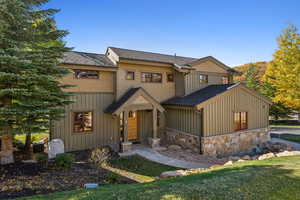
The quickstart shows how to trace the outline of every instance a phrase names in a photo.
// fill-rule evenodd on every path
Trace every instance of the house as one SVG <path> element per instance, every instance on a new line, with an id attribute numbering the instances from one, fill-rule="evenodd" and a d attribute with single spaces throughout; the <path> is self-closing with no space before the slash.
<path id="1" fill-rule="evenodd" d="M 62 83 L 76 85 L 66 90 L 76 93 L 72 98 L 74 103 L 66 107 L 66 114 L 65 118 L 52 124 L 51 133 L 51 138 L 61 138 L 64 142 L 66 151 L 74 151 L 108 145 L 118 151 L 128 151 L 133 143 L 144 143 L 156 148 L 160 143 L 171 144 L 178 144 L 191 151 L 207 155 L 217 154 L 222 155 L 243 151 L 265 141 L 269 140 L 268 127 L 268 117 L 270 101 L 266 98 L 241 84 L 233 84 L 233 75 L 237 72 L 211 56 L 200 58 L 200 59 L 110 47 L 108 47 L 105 54 L 97 54 L 71 51 L 66 53 L 62 61 L 63 66 L 70 69 L 71 73 L 62 79 Z"/>

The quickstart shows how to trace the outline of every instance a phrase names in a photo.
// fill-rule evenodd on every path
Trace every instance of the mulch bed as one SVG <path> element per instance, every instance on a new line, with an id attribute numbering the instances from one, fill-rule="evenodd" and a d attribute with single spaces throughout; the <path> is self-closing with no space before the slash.
<path id="1" fill-rule="evenodd" d="M 0 166 L 0 199 L 4 199 L 28 196 L 39 194 L 44 194 L 59 191 L 69 190 L 83 188 L 84 183 L 113 184 L 111 183 L 126 184 L 133 183 L 133 181 L 122 177 L 115 179 L 109 178 L 110 172 L 93 164 L 88 161 L 89 151 L 82 151 L 78 152 L 74 152 L 76 161 L 70 169 L 59 169 L 55 168 L 54 163 L 49 163 L 49 167 L 43 168 L 39 163 L 23 163 L 19 160 L 16 159 L 16 163 L 10 165 Z"/>

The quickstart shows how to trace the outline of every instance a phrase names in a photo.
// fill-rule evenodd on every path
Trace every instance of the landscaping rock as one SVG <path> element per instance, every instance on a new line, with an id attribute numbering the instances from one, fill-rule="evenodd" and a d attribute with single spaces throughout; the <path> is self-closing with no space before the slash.
<path id="1" fill-rule="evenodd" d="M 257 160 L 259 156 L 258 155 L 252 156 L 251 160 L 252 159 L 253 160 Z"/>
<path id="2" fill-rule="evenodd" d="M 161 173 L 160 178 L 164 178 L 175 177 L 187 175 L 187 171 L 183 170 L 176 170 L 174 171 L 168 171 Z"/>
<path id="3" fill-rule="evenodd" d="M 258 157 L 258 160 L 263 160 L 275 157 L 275 154 L 273 153 L 268 153 L 264 154 Z"/>
<path id="4" fill-rule="evenodd" d="M 243 156 L 241 159 L 246 160 L 252 160 L 250 156 L 248 155 Z"/>
<path id="5" fill-rule="evenodd" d="M 238 161 L 240 158 L 241 157 L 235 156 L 231 156 L 227 159 L 234 161 Z"/>
<path id="6" fill-rule="evenodd" d="M 240 159 L 236 162 L 245 162 L 247 160 Z"/>
<path id="7" fill-rule="evenodd" d="M 300 155 L 300 151 L 285 151 L 283 152 L 277 153 L 276 156 L 277 157 L 291 156 Z"/>
<path id="8" fill-rule="evenodd" d="M 60 154 L 65 152 L 64 149 L 64 144 L 62 140 L 60 139 L 54 139 L 49 142 L 48 151 L 48 155 L 49 159 L 55 158 L 57 154 Z"/>
<path id="9" fill-rule="evenodd" d="M 160 146 L 160 147 L 153 148 L 157 151 L 160 152 L 163 152 L 169 150 L 165 147 Z"/>
<path id="10" fill-rule="evenodd" d="M 181 146 L 177 145 L 171 145 L 167 147 L 169 148 L 167 149 L 172 150 L 176 150 L 174 151 L 179 150 L 183 149 L 182 148 Z"/>
<path id="11" fill-rule="evenodd" d="M 223 165 L 216 164 L 214 165 L 213 165 L 209 168 L 212 169 L 213 169 L 221 167 Z"/>
<path id="12" fill-rule="evenodd" d="M 225 166 L 233 165 L 233 161 L 231 160 L 227 161 L 224 165 Z"/>

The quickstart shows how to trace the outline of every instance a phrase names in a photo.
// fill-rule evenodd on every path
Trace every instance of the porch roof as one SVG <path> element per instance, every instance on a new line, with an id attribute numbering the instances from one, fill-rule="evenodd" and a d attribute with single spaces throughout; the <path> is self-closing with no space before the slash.
<path id="1" fill-rule="evenodd" d="M 119 115 L 124 109 L 129 106 L 133 107 L 135 106 L 141 108 L 142 106 L 151 105 L 151 108 L 156 108 L 161 112 L 165 111 L 164 110 L 164 109 L 160 104 L 159 102 L 158 102 L 149 94 L 142 88 L 140 87 L 136 88 L 132 88 L 127 91 L 121 98 L 114 103 L 110 104 L 104 111 L 106 113 Z M 138 99 L 140 96 L 144 102 L 133 102 Z"/>

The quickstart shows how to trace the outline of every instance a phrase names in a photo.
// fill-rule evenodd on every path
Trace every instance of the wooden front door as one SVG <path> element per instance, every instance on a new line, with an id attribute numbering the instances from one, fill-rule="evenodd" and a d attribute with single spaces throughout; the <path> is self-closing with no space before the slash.
<path id="1" fill-rule="evenodd" d="M 128 140 L 130 141 L 134 141 L 138 139 L 137 124 L 137 113 L 132 111 L 129 112 L 128 121 Z"/>

